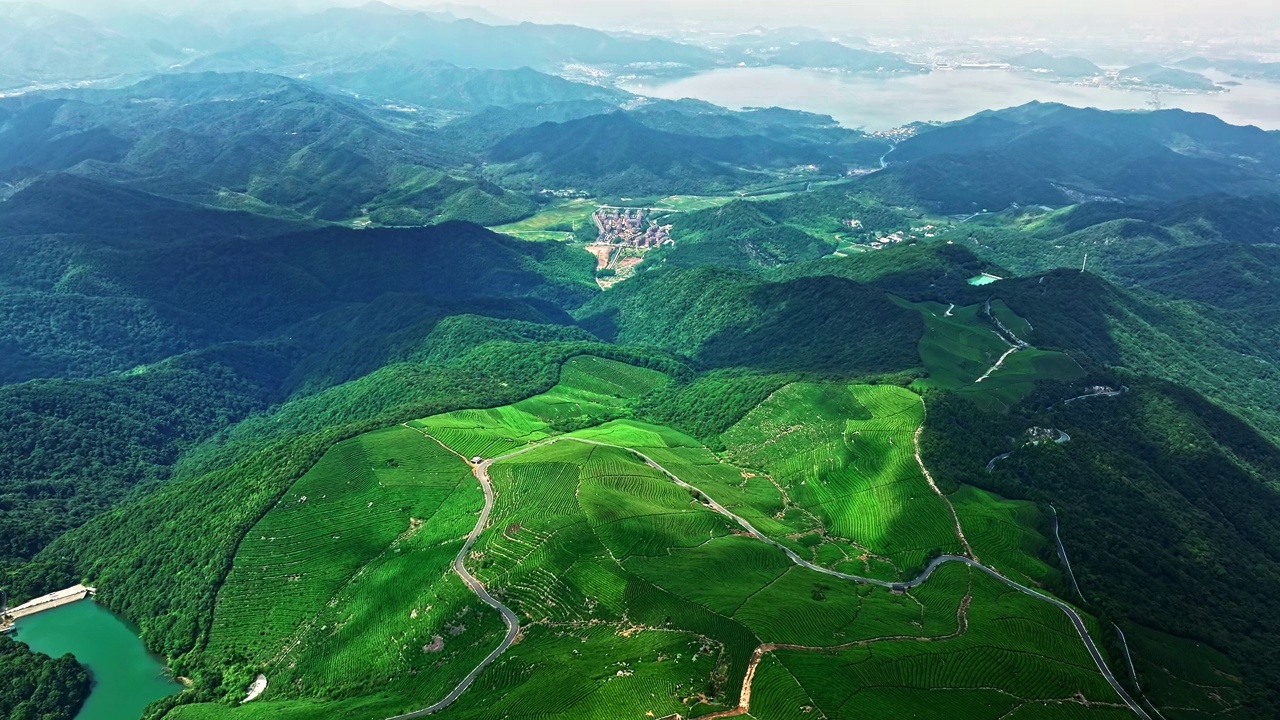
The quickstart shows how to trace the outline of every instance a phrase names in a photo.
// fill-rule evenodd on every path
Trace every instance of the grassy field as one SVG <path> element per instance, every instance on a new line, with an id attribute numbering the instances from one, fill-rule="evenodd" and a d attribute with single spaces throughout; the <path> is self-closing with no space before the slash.
<path id="1" fill-rule="evenodd" d="M 410 422 L 411 427 L 427 431 L 465 457 L 495 457 L 558 433 L 600 424 L 623 415 L 636 398 L 665 384 L 668 380 L 662 373 L 600 358 L 583 356 L 571 359 L 562 367 L 560 382 L 549 391 L 509 406 L 479 410 L 464 410 Z"/>
<path id="2" fill-rule="evenodd" d="M 527 240 L 568 240 L 573 238 L 573 230 L 582 224 L 591 222 L 591 216 L 598 207 L 598 202 L 593 199 L 583 198 L 575 198 L 554 201 L 532 216 L 516 222 L 489 228 L 495 231 Z"/>
<path id="3" fill-rule="evenodd" d="M 673 195 L 662 198 L 654 203 L 654 208 L 663 208 L 675 212 L 693 212 L 722 206 L 739 198 L 732 196 L 689 196 Z"/>
<path id="4" fill-rule="evenodd" d="M 265 672 L 271 684 L 264 698 L 243 707 L 207 704 L 182 706 L 170 716 L 186 720 L 233 718 L 381 718 L 428 705 L 447 693 L 502 638 L 502 621 L 461 583 L 449 566 L 483 501 L 479 486 L 459 455 L 493 457 L 524 449 L 490 467 L 496 497 L 489 523 L 466 560 L 469 569 L 521 618 L 521 636 L 440 718 L 562 720 L 696 716 L 737 706 L 752 656 L 770 643 L 753 678 L 751 717 L 767 720 L 812 717 L 1074 717 L 1080 701 L 1115 702 L 1062 613 L 959 565 L 944 565 L 922 586 L 904 593 L 838 579 L 794 564 L 777 548 L 757 540 L 626 447 L 638 450 L 787 546 L 831 568 L 895 579 L 915 574 L 930 553 L 961 551 L 946 504 L 928 487 L 913 457 L 913 434 L 924 418 L 920 397 L 899 387 L 798 383 L 780 388 L 724 435 L 727 451 L 719 456 L 681 432 L 627 418 L 634 401 L 668 382 L 662 374 L 590 356 L 568 360 L 554 389 L 510 406 L 442 414 L 337 444 L 245 538 L 219 599 L 210 651 L 227 658 L 229 683 L 246 685 L 254 672 Z M 1034 507 L 966 489 L 954 498 L 979 551 L 1013 576 L 1038 581 L 1054 572 L 1034 556 L 1044 548 Z"/>
<path id="5" fill-rule="evenodd" d="M 1074 360 L 1065 354 L 1028 348 L 1006 355 L 1013 346 L 998 333 L 994 324 L 984 317 L 981 305 L 954 307 L 935 302 L 913 303 L 898 301 L 920 311 L 925 323 L 925 332 L 920 342 L 920 355 L 928 375 L 921 385 L 956 391 L 987 407 L 1004 408 L 1016 403 L 1032 390 L 1035 381 L 1041 379 L 1073 380 L 1083 376 L 1084 372 Z M 1033 343 L 1034 335 L 1030 325 L 998 301 L 992 304 L 992 314 L 1024 341 Z M 987 374 L 1002 357 L 1006 357 L 1000 368 Z"/>

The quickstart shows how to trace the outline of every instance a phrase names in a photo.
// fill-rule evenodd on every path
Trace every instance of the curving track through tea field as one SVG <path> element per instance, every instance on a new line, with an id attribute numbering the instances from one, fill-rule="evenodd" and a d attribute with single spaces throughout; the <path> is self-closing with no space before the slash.
<path id="1" fill-rule="evenodd" d="M 894 582 L 831 570 L 802 558 L 791 549 L 757 530 L 749 521 L 726 508 L 697 487 L 682 479 L 645 454 L 635 449 L 584 438 L 561 436 L 529 444 L 517 450 L 476 463 L 468 461 L 484 492 L 485 502 L 477 522 L 453 563 L 455 571 L 480 599 L 501 613 L 508 628 L 507 635 L 499 645 L 483 660 L 443 699 L 423 709 L 393 717 L 387 720 L 408 720 L 432 714 L 449 706 L 463 694 L 481 672 L 507 650 L 518 638 L 520 626 L 514 611 L 490 595 L 484 585 L 465 568 L 465 560 L 471 548 L 487 526 L 494 503 L 494 490 L 488 469 L 494 464 L 558 442 L 575 442 L 630 453 L 677 485 L 696 494 L 708 508 L 733 521 L 755 539 L 778 548 L 796 565 L 829 576 L 857 583 L 904 591 L 920 586 L 941 566 L 950 563 L 960 563 L 979 571 L 1018 592 L 1054 606 L 1067 616 L 1103 677 L 1129 708 L 1144 720 L 1153 720 L 1144 708 L 1134 700 L 1114 676 L 1079 612 L 1065 602 L 1015 581 L 970 556 L 942 555 L 932 560 L 918 576 L 905 582 Z M 807 649 L 803 647 L 765 644 L 760 646 L 753 655 L 745 678 L 739 707 L 707 717 L 728 717 L 748 714 L 754 671 L 764 656 L 776 648 Z M 918 429 L 914 436 L 916 458 L 931 487 L 941 495 L 920 456 Z M 953 507 L 957 533 L 968 553 L 973 554 Z M 425 430 L 414 428 L 425 437 L 458 454 Z"/>
<path id="2" fill-rule="evenodd" d="M 507 627 L 507 632 L 501 643 L 474 668 L 451 692 L 438 702 L 426 708 L 393 717 L 388 720 L 408 720 L 432 714 L 452 704 L 467 690 L 482 671 L 506 651 L 517 639 L 520 629 L 518 617 L 513 610 L 492 596 L 478 578 L 469 572 L 465 565 L 466 557 L 487 525 L 494 505 L 494 489 L 488 474 L 488 468 L 497 459 L 492 459 L 476 464 L 454 451 L 445 444 L 424 431 L 405 424 L 404 427 L 416 430 L 464 460 L 473 468 L 473 473 L 480 482 L 484 495 L 484 503 L 476 524 L 469 534 L 452 564 L 455 571 L 481 601 L 499 611 Z"/>

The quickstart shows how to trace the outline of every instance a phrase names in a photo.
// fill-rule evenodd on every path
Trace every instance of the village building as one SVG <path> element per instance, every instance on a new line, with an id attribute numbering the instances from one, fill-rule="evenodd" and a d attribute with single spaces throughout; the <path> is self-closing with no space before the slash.
<path id="1" fill-rule="evenodd" d="M 602 208 L 592 216 L 599 235 L 597 243 L 606 245 L 643 248 L 647 249 L 674 243 L 670 234 L 672 225 L 662 225 L 648 218 L 646 212 L 642 209 L 614 208 Z"/>

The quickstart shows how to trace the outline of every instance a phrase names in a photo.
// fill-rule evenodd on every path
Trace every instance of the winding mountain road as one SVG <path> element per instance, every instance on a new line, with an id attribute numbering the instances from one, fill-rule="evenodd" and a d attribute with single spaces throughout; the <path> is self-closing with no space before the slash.
<path id="1" fill-rule="evenodd" d="M 431 706 L 412 712 L 394 716 L 387 720 L 410 720 L 432 714 L 452 704 L 467 690 L 482 671 L 506 651 L 517 639 L 520 629 L 518 617 L 513 610 L 493 597 L 479 580 L 466 569 L 465 560 L 475 542 L 487 527 L 495 496 L 488 469 L 498 458 L 487 460 L 475 465 L 464 457 L 462 459 L 472 467 L 473 473 L 480 483 L 485 497 L 483 508 L 476 523 L 453 562 L 453 568 L 460 577 L 483 602 L 499 611 L 507 626 L 507 634 L 499 645 L 487 656 L 445 697 Z M 454 454 L 459 454 L 428 433 L 406 424 L 405 426 L 418 431 Z"/>
<path id="2" fill-rule="evenodd" d="M 883 170 L 888 168 L 889 166 L 887 159 L 889 155 L 893 153 L 897 148 L 897 144 L 898 143 L 894 142 L 889 150 L 880 158 L 879 163 L 879 169 Z"/>
<path id="3" fill-rule="evenodd" d="M 1013 455 L 1012 451 L 995 456 L 991 459 L 986 466 L 986 472 L 993 472 L 997 463 L 1000 461 L 1007 459 Z"/>
<path id="4" fill-rule="evenodd" d="M 515 451 L 471 465 L 485 492 L 485 504 L 478 521 L 454 562 L 454 569 L 482 600 L 501 612 L 508 626 L 508 636 L 447 696 L 435 704 L 421 710 L 392 717 L 387 720 L 407 720 L 431 714 L 451 705 L 471 684 L 475 677 L 512 645 L 519 631 L 518 619 L 513 611 L 489 595 L 482 583 L 466 570 L 464 560 L 472 545 L 486 527 L 495 496 L 487 470 L 493 463 L 512 458 L 558 442 L 576 442 L 589 445 L 620 450 L 632 454 L 679 486 L 696 493 L 705 506 L 735 522 L 754 538 L 780 549 L 794 564 L 822 574 L 862 584 L 873 585 L 901 592 L 924 584 L 937 568 L 947 563 L 958 562 L 980 571 L 1017 591 L 1055 606 L 1068 617 L 1100 672 L 1129 708 L 1144 720 L 1153 720 L 1144 708 L 1133 699 L 1114 676 L 1097 645 L 1090 635 L 1083 617 L 1073 608 L 1061 600 L 1019 583 L 970 557 L 945 554 L 932 560 L 917 577 L 905 582 L 893 582 L 835 571 L 815 564 L 802 558 L 791 549 L 760 532 L 747 520 L 729 510 L 695 486 L 683 480 L 643 453 L 634 449 L 588 439 L 562 436 L 531 444 Z M 452 452 L 457 453 L 424 430 L 413 428 Z M 919 431 L 915 437 L 918 453 Z"/>

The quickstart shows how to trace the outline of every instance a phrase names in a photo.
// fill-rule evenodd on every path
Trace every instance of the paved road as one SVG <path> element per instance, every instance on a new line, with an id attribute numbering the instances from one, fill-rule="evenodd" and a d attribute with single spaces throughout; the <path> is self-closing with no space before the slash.
<path id="1" fill-rule="evenodd" d="M 1130 673 L 1130 677 L 1146 705 L 1156 716 L 1162 720 L 1166 720 L 1159 710 L 1150 701 L 1140 686 L 1125 634 L 1119 626 L 1113 623 L 1112 627 L 1115 629 L 1121 641 Z"/>
<path id="2" fill-rule="evenodd" d="M 474 474 L 481 484 L 485 497 L 484 505 L 477 522 L 454 560 L 453 569 L 481 600 L 501 613 L 508 629 L 504 640 L 487 656 L 445 697 L 429 707 L 393 717 L 387 720 L 408 720 L 429 715 L 445 708 L 458 699 L 470 686 L 482 671 L 506 651 L 514 642 L 520 630 L 519 620 L 514 611 L 490 595 L 482 583 L 466 569 L 465 560 L 473 545 L 487 526 L 494 502 L 494 490 L 487 470 L 498 458 L 484 461 L 472 466 Z M 423 431 L 425 437 L 436 439 Z"/>
<path id="3" fill-rule="evenodd" d="M 647 456 L 636 450 L 594 441 L 576 438 L 562 438 L 588 444 L 619 449 L 632 453 L 682 487 L 699 492 L 707 506 L 733 520 L 754 537 L 780 549 L 796 564 L 823 574 L 856 582 L 890 588 L 909 589 L 924 583 L 938 567 L 949 562 L 960 562 L 985 573 L 1014 589 L 1053 605 L 1061 610 L 1069 617 L 1102 675 L 1132 710 L 1145 720 L 1151 720 L 1150 716 L 1127 692 L 1114 676 L 1097 646 L 1089 634 L 1083 619 L 1075 609 L 1060 600 L 1011 580 L 995 570 L 967 557 L 951 555 L 944 555 L 934 559 L 918 577 L 904 583 L 897 583 L 839 572 L 816 565 L 800 557 L 792 550 L 759 532 L 746 520 L 728 510 L 694 486 L 680 479 Z"/>
<path id="4" fill-rule="evenodd" d="M 879 161 L 880 169 L 885 169 L 889 167 L 887 160 L 888 156 L 894 152 L 897 148 L 897 144 L 895 141 L 889 151 L 884 154 Z"/>
<path id="5" fill-rule="evenodd" d="M 992 458 L 986 466 L 987 472 L 993 472 L 997 462 L 1007 459 L 1012 456 L 1013 452 L 1009 452 L 1003 453 Z"/>
<path id="6" fill-rule="evenodd" d="M 518 629 L 518 621 L 509 608 L 490 597 L 483 587 L 464 567 L 463 558 L 485 526 L 492 504 L 493 493 L 487 470 L 495 462 L 514 457 L 557 442 L 568 441 L 625 451 L 641 459 L 648 466 L 662 473 L 677 485 L 697 493 L 707 507 L 732 520 L 753 537 L 779 549 L 795 564 L 822 574 L 862 584 L 868 584 L 902 591 L 922 585 L 943 563 L 959 562 L 985 573 L 1015 590 L 1053 605 L 1065 613 L 1075 628 L 1100 672 L 1129 708 L 1144 720 L 1153 720 L 1114 677 L 1101 652 L 1092 638 L 1082 617 L 1074 608 L 1058 599 L 1019 583 L 969 557 L 944 554 L 932 560 L 918 576 L 906 582 L 894 582 L 834 571 L 803 559 L 792 550 L 760 532 L 745 519 L 726 508 L 695 486 L 682 480 L 645 454 L 634 449 L 582 438 L 558 437 L 530 445 L 500 457 L 486 460 L 474 467 L 485 491 L 486 501 L 480 519 L 455 561 L 455 569 L 483 600 L 501 611 L 508 623 L 509 631 L 507 638 L 446 698 L 426 709 L 388 719 L 403 720 L 419 717 L 435 712 L 456 700 L 482 670 L 510 646 Z"/>

